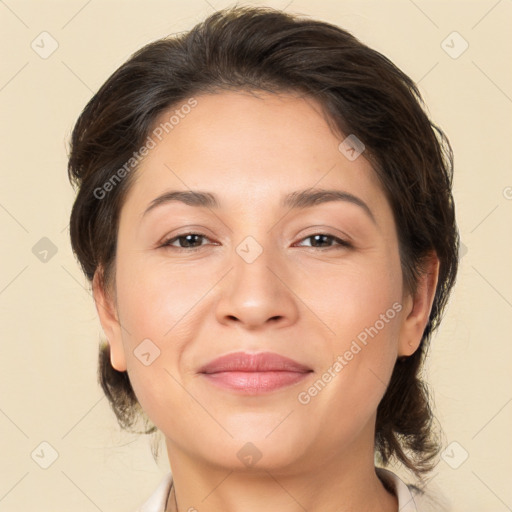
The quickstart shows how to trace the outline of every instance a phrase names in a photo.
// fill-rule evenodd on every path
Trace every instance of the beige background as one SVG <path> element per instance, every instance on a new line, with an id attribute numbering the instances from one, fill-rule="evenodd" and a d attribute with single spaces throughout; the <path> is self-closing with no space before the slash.
<path id="1" fill-rule="evenodd" d="M 213 11 L 232 4 L 221 0 L 123 2 L 88 0 L 54 2 L 0 0 L 0 63 L 1 158 L 0 223 L 2 242 L 0 276 L 0 511 L 132 511 L 150 494 L 168 468 L 165 456 L 156 464 L 151 455 L 149 438 L 121 433 L 96 381 L 97 344 L 102 332 L 89 290 L 69 247 L 68 219 L 74 195 L 66 176 L 66 152 L 70 131 L 82 108 L 107 77 L 136 50 L 149 41 L 188 29 Z M 392 2 L 314 1 L 287 0 L 264 3 L 338 24 L 389 57 L 418 83 L 434 120 L 447 132 L 455 151 L 456 170 L 454 191 L 463 248 L 458 282 L 440 332 L 435 336 L 427 371 L 436 397 L 436 415 L 444 427 L 446 451 L 433 475 L 432 483 L 449 498 L 455 511 L 512 511 L 511 463 L 512 385 L 511 368 L 512 286 L 511 259 L 512 175 L 511 171 L 512 111 L 512 3 L 508 0 L 457 1 L 405 0 Z M 38 258 L 36 244 L 46 236 L 58 250 L 44 262 Z M 42 53 L 51 49 L 53 39 L 59 44 L 55 52 L 43 59 L 30 45 Z M 470 45 L 458 58 L 450 57 L 463 48 L 464 40 Z M 59 456 L 46 470 L 40 467 L 51 463 L 54 450 Z"/>

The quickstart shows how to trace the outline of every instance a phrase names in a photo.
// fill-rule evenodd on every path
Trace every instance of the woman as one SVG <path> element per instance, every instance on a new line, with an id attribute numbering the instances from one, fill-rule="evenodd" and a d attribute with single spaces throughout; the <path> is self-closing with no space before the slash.
<path id="1" fill-rule="evenodd" d="M 245 7 L 217 12 L 186 34 L 157 41 L 139 50 L 108 79 L 82 112 L 73 131 L 68 175 L 79 190 L 71 214 L 71 244 L 92 286 L 98 314 L 108 342 L 100 348 L 99 379 L 122 427 L 134 428 L 138 418 L 146 419 L 147 432 L 162 431 L 172 472 L 140 510 L 151 511 L 353 511 L 415 511 L 426 495 L 384 468 L 394 459 L 409 468 L 419 481 L 433 466 L 439 449 L 426 389 L 419 375 L 432 331 L 437 327 L 456 277 L 458 240 L 451 189 L 453 155 L 445 135 L 426 117 L 416 85 L 387 59 L 338 27 L 265 8 Z"/>

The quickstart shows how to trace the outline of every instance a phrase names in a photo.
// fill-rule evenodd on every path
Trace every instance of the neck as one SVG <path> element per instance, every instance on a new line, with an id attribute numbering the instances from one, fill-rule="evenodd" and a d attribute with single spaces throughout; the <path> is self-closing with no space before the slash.
<path id="1" fill-rule="evenodd" d="M 296 461 L 290 469 L 253 466 L 244 470 L 215 466 L 203 460 L 198 460 L 182 451 L 168 440 L 167 447 L 173 475 L 173 491 L 168 502 L 166 512 L 240 512 L 254 512 L 264 510 L 278 510 L 282 512 L 338 512 L 360 511 L 398 512 L 398 503 L 396 497 L 387 491 L 377 476 L 373 461 L 373 449 L 368 453 L 352 449 L 353 457 L 345 453 L 334 454 L 315 467 L 308 466 L 302 461 Z"/>

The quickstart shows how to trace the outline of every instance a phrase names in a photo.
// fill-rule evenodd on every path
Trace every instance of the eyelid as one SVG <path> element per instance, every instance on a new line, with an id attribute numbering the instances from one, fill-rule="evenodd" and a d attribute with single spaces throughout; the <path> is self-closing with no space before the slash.
<path id="1" fill-rule="evenodd" d="M 354 245 L 353 238 L 349 234 L 344 231 L 335 228 L 331 226 L 323 225 L 314 225 L 300 231 L 294 238 L 298 238 L 300 241 L 306 238 L 316 235 L 326 235 L 339 240 L 343 241 L 343 242 L 352 246 Z"/>
<path id="2" fill-rule="evenodd" d="M 169 247 L 176 250 L 191 251 L 199 249 L 207 245 L 221 245 L 228 242 L 229 237 L 220 233 L 215 234 L 208 228 L 201 224 L 186 224 L 177 228 L 166 235 L 155 244 L 154 248 L 165 248 Z M 347 248 L 355 246 L 352 236 L 345 231 L 328 224 L 313 224 L 297 231 L 289 232 L 281 241 L 289 237 L 296 241 L 291 244 L 297 247 L 297 243 L 315 235 L 324 235 L 332 238 L 338 241 L 338 246 L 343 246 Z M 210 243 L 191 248 L 170 246 L 170 243 L 191 234 L 200 236 L 209 241 Z M 330 247 L 316 248 L 325 250 L 336 248 L 336 244 Z"/>
<path id="3" fill-rule="evenodd" d="M 293 246 L 304 247 L 308 247 L 319 250 L 326 250 L 340 248 L 352 248 L 353 246 L 352 242 L 345 237 L 342 238 L 331 233 L 327 230 L 318 229 L 315 231 L 301 236 L 298 241 L 293 244 Z M 211 242 L 213 241 L 209 236 L 197 230 L 189 230 L 189 231 L 176 234 L 165 238 L 158 246 L 158 248 L 171 248 L 178 251 L 192 252 L 198 250 L 208 244 L 202 244 L 196 247 L 181 247 L 170 245 L 179 239 L 191 235 L 196 235 Z M 297 244 L 318 235 L 322 235 L 331 239 L 337 244 L 325 247 L 303 246 Z M 220 245 L 217 241 L 210 245 Z"/>
<path id="4" fill-rule="evenodd" d="M 353 244 L 345 238 L 341 238 L 326 231 L 324 232 L 317 232 L 306 235 L 301 237 L 298 242 L 295 243 L 294 246 L 303 247 L 309 247 L 313 249 L 324 250 L 334 249 L 339 248 L 352 248 Z M 327 247 L 318 247 L 297 245 L 297 244 L 306 240 L 314 237 L 320 235 L 330 238 L 335 242 L 335 244 Z"/>
<path id="5" fill-rule="evenodd" d="M 163 248 L 170 247 L 177 250 L 194 251 L 192 250 L 198 249 L 204 246 L 206 244 L 202 244 L 197 247 L 193 247 L 189 248 L 183 247 L 172 246 L 171 243 L 176 241 L 181 238 L 183 238 L 189 235 L 197 235 L 212 242 L 212 239 L 207 235 L 197 230 L 193 230 L 166 237 L 158 245 L 159 248 Z M 216 241 L 211 245 L 219 245 Z"/>
<path id="6" fill-rule="evenodd" d="M 169 232 L 160 239 L 156 244 L 157 247 L 167 243 L 172 240 L 181 237 L 192 234 L 200 235 L 211 240 L 214 238 L 217 240 L 222 240 L 223 237 L 215 236 L 211 234 L 210 230 L 202 225 L 196 224 L 190 224 L 188 225 L 183 225 Z"/>

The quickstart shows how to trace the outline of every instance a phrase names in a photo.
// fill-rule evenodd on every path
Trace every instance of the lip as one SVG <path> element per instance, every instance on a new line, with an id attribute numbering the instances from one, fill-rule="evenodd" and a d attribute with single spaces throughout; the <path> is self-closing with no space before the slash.
<path id="1" fill-rule="evenodd" d="M 307 377 L 314 370 L 293 360 L 275 353 L 268 352 L 253 354 L 241 352 L 235 352 L 215 359 L 201 367 L 198 373 L 202 375 L 211 383 L 220 387 L 246 394 L 257 394 L 269 392 L 297 383 Z"/>

